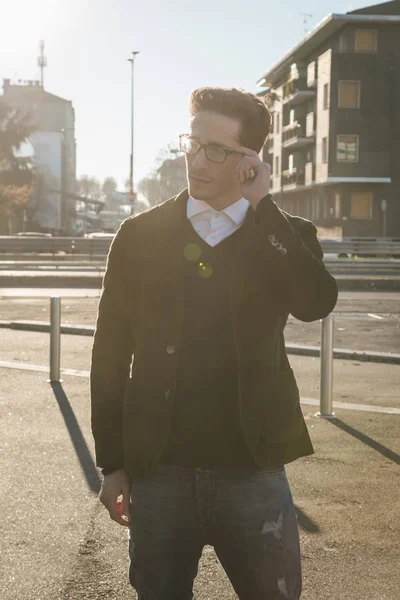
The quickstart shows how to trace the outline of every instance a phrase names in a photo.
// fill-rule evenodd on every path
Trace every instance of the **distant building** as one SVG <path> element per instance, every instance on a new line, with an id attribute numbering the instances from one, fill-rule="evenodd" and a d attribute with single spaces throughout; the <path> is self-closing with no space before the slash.
<path id="1" fill-rule="evenodd" d="M 5 79 L 3 86 L 3 99 L 9 105 L 31 114 L 32 123 L 36 126 L 36 130 L 30 139 L 34 152 L 34 163 L 36 168 L 44 174 L 45 189 L 37 199 L 36 205 L 31 207 L 30 216 L 33 227 L 56 232 L 72 233 L 76 220 L 75 200 L 68 197 L 68 193 L 73 193 L 75 189 L 76 167 L 75 117 L 72 102 L 46 92 L 38 81 L 15 82 Z"/>
<path id="2" fill-rule="evenodd" d="M 273 131 L 263 150 L 263 159 L 272 165 L 272 193 L 275 201 L 283 210 L 312 219 L 318 227 L 320 234 L 351 236 L 400 236 L 400 95 L 400 0 L 395 0 L 342 14 L 330 14 L 322 21 L 294 48 L 260 78 L 258 85 L 267 88 L 258 95 L 265 95 L 273 116 Z"/>

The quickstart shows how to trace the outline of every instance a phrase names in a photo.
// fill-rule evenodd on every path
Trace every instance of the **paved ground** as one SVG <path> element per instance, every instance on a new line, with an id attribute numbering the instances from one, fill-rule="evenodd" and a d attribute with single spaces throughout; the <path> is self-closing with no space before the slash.
<path id="1" fill-rule="evenodd" d="M 112 522 L 97 498 L 102 478 L 93 463 L 94 449 L 90 429 L 89 383 L 87 377 L 63 376 L 63 384 L 52 386 L 46 382 L 47 373 L 0 367 L 0 459 L 2 466 L 2 493 L 0 497 L 0 537 L 1 541 L 0 586 L 2 600 L 76 600 L 135 599 L 136 595 L 128 582 L 127 530 Z M 335 408 L 337 419 L 331 422 L 315 416 L 317 407 L 302 404 L 316 453 L 285 465 L 297 511 L 301 540 L 303 575 L 303 599 L 309 600 L 397 600 L 400 582 L 399 467 L 400 460 L 399 415 Z M 334 360 L 334 399 L 349 403 L 400 408 L 400 366 Z M 1 330 L 0 360 L 48 366 L 48 334 Z M 194 588 L 197 600 L 233 600 L 236 596 L 211 547 L 205 546 Z M 302 397 L 319 399 L 319 358 L 291 356 L 290 361 L 295 371 Z M 62 367 L 89 370 L 91 338 L 63 335 L 62 340 Z M 395 297 L 385 301 L 375 295 L 341 301 L 337 309 L 344 312 L 347 303 L 354 313 L 396 314 Z M 14 318 L 45 320 L 46 306 L 31 301 L 21 304 L 2 300 L 0 304 L 1 317 Z M 399 350 L 399 323 L 393 320 L 391 337 L 388 328 L 371 336 L 371 350 L 387 350 L 388 339 L 394 350 Z M 77 300 L 79 310 L 68 309 L 70 322 L 92 324 L 94 307 Z M 353 328 L 353 348 L 362 346 Z M 345 323 L 350 327 L 361 320 L 349 319 Z M 317 324 L 298 324 L 308 330 Z M 298 343 L 305 340 L 292 338 L 287 340 Z"/>
<path id="2" fill-rule="evenodd" d="M 339 292 L 339 299 L 334 311 L 335 317 L 334 347 L 389 352 L 400 352 L 400 292 Z M 14 297 L 2 296 L 0 290 L 0 320 L 28 320 L 49 321 L 50 289 L 47 297 Z M 62 299 L 62 323 L 94 326 L 99 297 L 73 297 L 67 296 Z M 320 322 L 304 323 L 289 316 L 285 332 L 285 338 L 288 343 L 320 345 Z"/>

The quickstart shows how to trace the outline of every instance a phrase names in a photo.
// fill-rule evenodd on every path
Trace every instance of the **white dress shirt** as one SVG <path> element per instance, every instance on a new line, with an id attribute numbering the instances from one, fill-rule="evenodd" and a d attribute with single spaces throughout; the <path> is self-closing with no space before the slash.
<path id="1" fill-rule="evenodd" d="M 215 210 L 205 201 L 195 199 L 189 195 L 187 206 L 187 216 L 198 235 L 209 245 L 213 247 L 237 230 L 243 223 L 250 205 L 249 201 L 243 197 L 241 199 L 220 211 Z"/>

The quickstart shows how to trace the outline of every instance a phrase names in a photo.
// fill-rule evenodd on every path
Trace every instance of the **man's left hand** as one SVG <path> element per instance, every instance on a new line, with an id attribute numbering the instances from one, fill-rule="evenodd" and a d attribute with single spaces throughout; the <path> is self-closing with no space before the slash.
<path id="1" fill-rule="evenodd" d="M 239 147 L 234 150 L 245 155 L 239 162 L 237 166 L 237 176 L 240 181 L 242 194 L 250 203 L 255 211 L 259 201 L 269 193 L 271 170 L 271 166 L 267 163 L 262 162 L 257 152 L 245 147 Z"/>

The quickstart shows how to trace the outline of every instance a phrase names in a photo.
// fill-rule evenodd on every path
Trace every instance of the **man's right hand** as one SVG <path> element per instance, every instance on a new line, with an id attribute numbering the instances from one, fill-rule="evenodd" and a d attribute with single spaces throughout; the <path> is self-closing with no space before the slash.
<path id="1" fill-rule="evenodd" d="M 112 520 L 116 521 L 120 525 L 129 527 L 130 523 L 130 503 L 131 481 L 130 479 L 123 470 L 118 470 L 104 476 L 104 480 L 100 491 L 99 498 L 108 511 Z M 121 513 L 118 508 L 118 497 L 122 495 L 122 500 Z M 126 521 L 122 515 L 124 515 L 127 519 Z"/>

